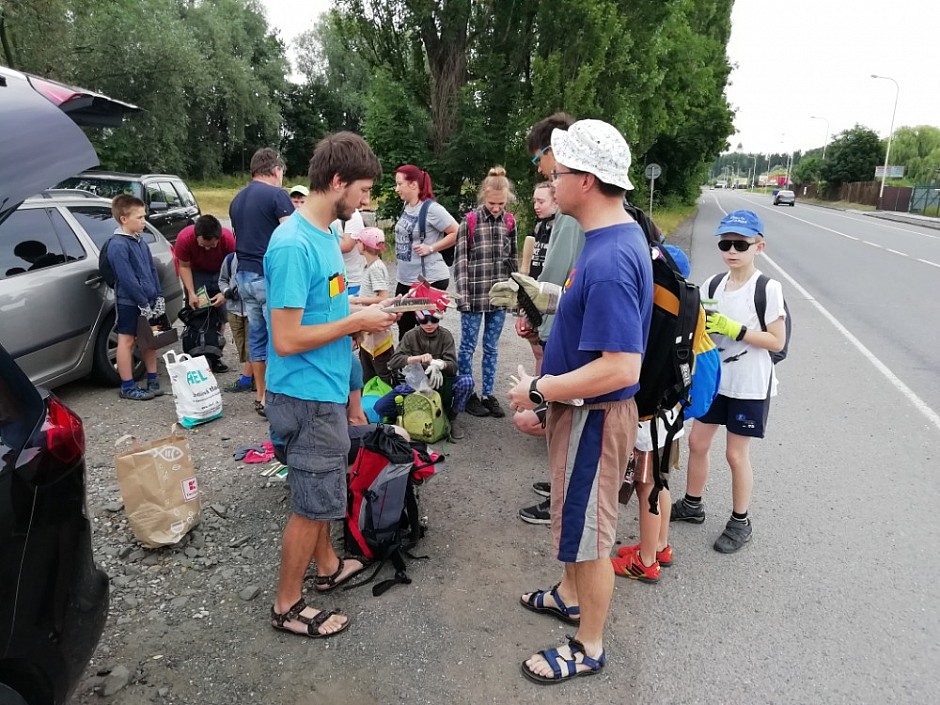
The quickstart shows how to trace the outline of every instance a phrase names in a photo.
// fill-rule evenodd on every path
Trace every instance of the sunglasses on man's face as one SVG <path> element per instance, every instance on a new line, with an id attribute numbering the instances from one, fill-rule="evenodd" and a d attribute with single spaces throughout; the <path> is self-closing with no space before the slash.
<path id="1" fill-rule="evenodd" d="M 547 151 L 551 149 L 551 145 L 544 147 L 540 150 L 532 157 L 531 161 L 533 165 L 538 166 L 541 158 Z"/>
<path id="2" fill-rule="evenodd" d="M 742 240 L 722 240 L 718 242 L 718 246 L 721 251 L 726 252 L 730 251 L 732 247 L 739 252 L 745 252 L 753 245 L 758 244 L 755 242 L 749 242 Z"/>

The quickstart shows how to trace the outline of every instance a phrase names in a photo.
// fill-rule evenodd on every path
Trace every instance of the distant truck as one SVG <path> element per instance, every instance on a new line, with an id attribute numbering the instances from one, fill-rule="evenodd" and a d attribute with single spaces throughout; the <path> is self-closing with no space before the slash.
<path id="1" fill-rule="evenodd" d="M 716 182 L 715 187 L 719 189 L 723 189 L 728 188 L 728 184 L 727 181 L 721 180 Z"/>

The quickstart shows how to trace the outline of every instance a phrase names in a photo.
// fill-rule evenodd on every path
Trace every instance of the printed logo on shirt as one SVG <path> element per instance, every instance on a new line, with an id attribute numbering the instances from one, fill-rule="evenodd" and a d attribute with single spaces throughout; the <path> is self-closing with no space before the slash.
<path id="1" fill-rule="evenodd" d="M 396 255 L 396 259 L 403 262 L 411 262 L 413 253 L 413 236 L 417 223 L 417 216 L 413 216 L 408 214 L 403 214 L 401 219 L 395 228 Z"/>
<path id="2" fill-rule="evenodd" d="M 565 282 L 564 286 L 563 291 L 567 291 L 574 282 L 575 277 L 576 273 L 576 269 L 572 268 Z"/>
<path id="3" fill-rule="evenodd" d="M 343 294 L 346 290 L 346 282 L 344 273 L 336 273 L 329 277 L 329 294 L 331 298 Z"/>

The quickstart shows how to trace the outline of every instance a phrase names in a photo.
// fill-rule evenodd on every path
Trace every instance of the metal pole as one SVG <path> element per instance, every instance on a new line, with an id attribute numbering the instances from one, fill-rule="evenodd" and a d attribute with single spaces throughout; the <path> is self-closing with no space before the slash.
<path id="1" fill-rule="evenodd" d="M 655 185 L 655 178 L 652 177 L 650 187 L 650 196 L 649 217 L 652 218 L 653 210 L 653 197 Z"/>
<path id="2" fill-rule="evenodd" d="M 816 116 L 810 116 L 810 119 L 814 119 L 823 120 L 826 124 L 826 135 L 824 143 L 823 155 L 822 156 L 823 160 L 825 160 L 826 152 L 827 149 L 830 131 L 830 124 L 827 118 Z"/>
<path id="3" fill-rule="evenodd" d="M 889 162 L 891 143 L 893 135 L 893 128 L 899 94 L 899 86 L 896 80 L 890 77 L 872 74 L 871 78 L 889 80 L 895 84 L 896 92 L 890 127 L 888 136 L 885 161 L 879 194 L 879 210 L 882 207 L 885 184 Z"/>

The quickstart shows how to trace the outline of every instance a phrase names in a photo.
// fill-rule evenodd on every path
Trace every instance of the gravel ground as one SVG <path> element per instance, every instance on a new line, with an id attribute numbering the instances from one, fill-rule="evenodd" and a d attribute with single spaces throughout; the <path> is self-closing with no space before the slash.
<path id="1" fill-rule="evenodd" d="M 517 508 L 537 501 L 529 484 L 544 477 L 544 441 L 518 435 L 509 419 L 466 417 L 467 438 L 442 447 L 448 456 L 444 471 L 421 490 L 421 505 L 430 526 L 419 551 L 429 559 L 411 562 L 412 583 L 373 599 L 368 588 L 308 598 L 315 607 L 342 608 L 355 621 L 347 633 L 329 640 L 308 640 L 274 631 L 267 620 L 278 566 L 280 536 L 290 508 L 285 485 L 260 476 L 261 467 L 232 460 L 234 447 L 267 439 L 267 424 L 251 409 L 252 395 L 225 394 L 224 417 L 188 433 L 203 500 L 202 522 L 176 547 L 146 550 L 135 541 L 128 526 L 114 472 L 114 442 L 126 433 L 147 441 L 168 434 L 175 417 L 171 395 L 142 404 L 119 400 L 115 392 L 76 382 L 56 391 L 84 419 L 87 441 L 88 500 L 97 560 L 111 578 L 111 609 L 103 637 L 73 701 L 78 702 L 217 704 L 249 703 L 392 704 L 568 702 L 586 697 L 597 703 L 621 703 L 629 653 L 635 647 L 628 613 L 646 614 L 656 589 L 618 579 L 607 650 L 614 657 L 603 674 L 546 693 L 519 676 L 519 663 L 536 650 L 562 643 L 567 629 L 558 622 L 520 609 L 517 603 L 521 592 L 554 584 L 560 571 L 551 555 L 549 530 L 518 521 Z M 509 318 L 502 340 L 498 390 L 504 392 L 518 363 L 532 367 L 528 345 L 514 336 Z M 621 515 L 621 539 L 636 540 L 635 504 Z M 229 345 L 225 359 L 234 371 L 218 377 L 221 384 L 236 378 L 234 352 Z M 459 336 L 459 316 L 451 312 L 443 323 Z M 687 249 L 690 227 L 669 240 Z M 669 578 L 682 584 L 683 567 L 672 567 Z"/>

